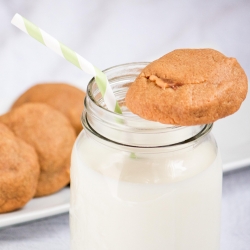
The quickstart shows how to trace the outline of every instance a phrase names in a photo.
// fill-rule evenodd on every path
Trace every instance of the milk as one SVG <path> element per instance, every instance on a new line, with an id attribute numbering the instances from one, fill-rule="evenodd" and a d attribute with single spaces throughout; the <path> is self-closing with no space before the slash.
<path id="1" fill-rule="evenodd" d="M 199 144 L 185 147 L 180 150 L 170 150 L 164 153 L 145 153 L 135 152 L 135 158 L 128 150 L 121 150 L 97 142 L 83 131 L 77 139 L 72 153 L 71 174 L 71 199 L 70 216 L 71 238 L 71 250 L 187 250 L 219 250 L 220 214 L 221 186 L 221 161 L 211 140 L 203 140 Z"/>

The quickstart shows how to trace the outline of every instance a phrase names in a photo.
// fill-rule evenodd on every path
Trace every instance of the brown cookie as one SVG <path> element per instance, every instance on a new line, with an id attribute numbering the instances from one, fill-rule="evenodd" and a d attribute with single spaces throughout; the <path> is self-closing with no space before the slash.
<path id="1" fill-rule="evenodd" d="M 243 100 L 245 99 L 248 87 L 246 74 L 235 58 L 228 58 L 216 50 L 210 49 L 179 49 L 169 53 L 145 67 L 135 81 L 130 87 L 126 96 L 126 105 L 132 112 L 146 119 L 168 124 L 183 125 L 191 125 L 211 123 L 219 119 L 234 113 L 238 110 Z"/>
<path id="2" fill-rule="evenodd" d="M 75 131 L 67 118 L 60 112 L 45 104 L 37 103 L 26 103 L 12 110 L 8 113 L 0 117 L 0 121 L 6 124 L 15 134 L 26 142 L 34 147 L 38 155 L 41 173 L 40 174 L 37 190 L 35 196 L 39 196 L 48 195 L 57 191 L 69 183 L 69 176 L 70 158 L 72 147 L 76 137 Z"/>
<path id="3" fill-rule="evenodd" d="M 34 86 L 29 89 L 18 98 L 13 105 L 12 108 L 15 108 L 25 103 L 30 102 L 38 102 L 45 103 L 58 110 L 68 117 L 68 118 L 78 134 L 82 130 L 81 119 L 81 114 L 83 110 L 83 104 L 85 96 L 85 93 L 81 90 L 75 87 L 68 84 L 62 83 L 45 83 L 43 84 L 38 84 Z"/>
<path id="4" fill-rule="evenodd" d="M 35 194 L 38 182 L 40 168 L 37 155 L 33 147 L 26 143 L 22 140 L 14 135 L 14 134 L 8 127 L 1 123 L 0 124 L 0 213 L 9 212 L 20 208 L 24 206 Z"/>

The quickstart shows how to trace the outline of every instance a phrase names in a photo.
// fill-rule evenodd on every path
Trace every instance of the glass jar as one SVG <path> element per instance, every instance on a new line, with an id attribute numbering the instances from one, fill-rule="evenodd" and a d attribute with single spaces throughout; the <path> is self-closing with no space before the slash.
<path id="1" fill-rule="evenodd" d="M 114 93 L 123 111 L 123 116 L 107 110 L 102 97 L 93 78 L 89 83 L 85 100 L 85 109 L 82 116 L 83 130 L 78 137 L 73 148 L 71 168 L 71 199 L 70 212 L 71 250 L 178 250 L 218 250 L 220 237 L 220 218 L 222 175 L 222 165 L 215 141 L 211 133 L 212 124 L 185 127 L 162 124 L 142 119 L 132 113 L 126 108 L 124 99 L 129 86 L 148 63 L 132 63 L 114 67 L 104 71 L 108 78 Z"/>

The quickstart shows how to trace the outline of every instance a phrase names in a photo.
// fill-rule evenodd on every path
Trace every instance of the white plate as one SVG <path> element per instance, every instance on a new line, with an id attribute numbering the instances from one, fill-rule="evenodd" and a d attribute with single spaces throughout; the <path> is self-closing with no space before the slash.
<path id="1" fill-rule="evenodd" d="M 47 196 L 39 198 L 35 198 L 28 202 L 25 207 L 19 210 L 10 213 L 0 214 L 0 228 L 12 225 L 30 221 L 51 216 L 67 212 L 69 211 L 69 207 L 70 193 L 69 187 L 67 187 L 54 194 Z"/>
<path id="2" fill-rule="evenodd" d="M 245 167 L 250 166 L 250 159 L 249 155 L 250 149 L 250 133 L 244 133 L 244 130 L 238 131 L 238 134 L 231 134 L 227 131 L 234 131 L 235 125 L 233 121 L 229 123 L 225 118 L 223 120 L 216 122 L 213 132 L 217 140 L 222 156 L 223 162 L 224 160 L 223 171 L 225 172 Z M 30 221 L 55 215 L 67 212 L 69 211 L 70 201 L 70 192 L 69 187 L 67 187 L 56 193 L 49 196 L 39 198 L 35 198 L 28 202 L 25 207 L 17 211 L 12 212 L 4 214 L 0 214 L 0 228 L 12 225 Z M 11 104 L 11 100 L 6 100 L 0 99 L 0 114 L 5 112 L 9 108 Z M 238 135 L 241 131 L 244 135 Z M 242 140 L 242 136 L 244 136 L 244 140 Z M 238 122 L 240 121 L 235 118 Z M 241 119 L 245 118 L 243 116 Z"/>

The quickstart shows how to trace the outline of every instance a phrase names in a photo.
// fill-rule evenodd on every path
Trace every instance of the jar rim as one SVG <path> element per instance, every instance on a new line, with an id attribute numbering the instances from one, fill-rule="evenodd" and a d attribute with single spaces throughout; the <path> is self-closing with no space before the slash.
<path id="1" fill-rule="evenodd" d="M 87 131 L 91 134 L 95 136 L 98 139 L 96 140 L 101 140 L 110 143 L 115 144 L 118 146 L 126 147 L 131 148 L 144 149 L 169 148 L 175 147 L 178 146 L 187 145 L 194 142 L 208 134 L 212 130 L 213 124 L 214 123 L 206 124 L 205 125 L 201 131 L 193 136 L 187 139 L 176 143 L 164 145 L 154 146 L 140 146 L 125 144 L 117 142 L 118 141 L 111 140 L 108 138 L 103 136 L 94 130 L 89 123 L 87 117 L 87 113 L 83 111 L 81 119 L 82 124 Z"/>

